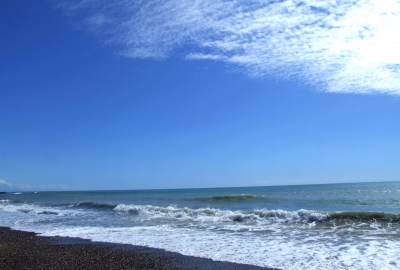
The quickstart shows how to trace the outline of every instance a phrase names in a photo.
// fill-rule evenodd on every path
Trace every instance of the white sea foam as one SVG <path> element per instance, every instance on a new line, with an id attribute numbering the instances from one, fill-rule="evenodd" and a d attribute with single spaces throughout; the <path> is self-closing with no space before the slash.
<path id="1" fill-rule="evenodd" d="M 219 260 L 285 269 L 398 269 L 400 259 L 400 242 L 395 240 L 387 240 L 383 242 L 377 240 L 369 241 L 367 245 L 362 242 L 355 243 L 340 237 L 292 231 L 284 231 L 280 233 L 266 234 L 258 234 L 249 232 L 238 233 L 204 230 L 194 230 L 187 228 L 175 228 L 168 225 L 121 228 L 82 227 L 66 228 L 52 228 L 42 232 L 46 236 L 56 235 L 87 238 L 96 241 L 129 244 L 160 248 L 188 255 L 204 257 Z"/>
<path id="2" fill-rule="evenodd" d="M 17 212 L 35 214 L 50 214 L 59 215 L 60 213 L 51 208 L 47 207 L 43 207 L 30 204 L 19 204 L 17 205 L 13 204 L 9 204 L 0 208 L 2 210 L 8 212 Z"/>
<path id="3" fill-rule="evenodd" d="M 10 213 L 23 213 L 31 215 L 45 215 L 68 216 L 81 214 L 85 214 L 81 211 L 77 210 L 67 210 L 59 208 L 42 206 L 40 205 L 24 203 L 18 204 L 6 203 L 2 203 L 4 204 L 0 204 L 0 210 Z"/>
<path id="4" fill-rule="evenodd" d="M 165 249 L 189 255 L 284 269 L 400 269 L 400 215 L 398 210 L 396 192 L 384 193 L 385 200 L 380 200 L 381 194 L 372 192 L 361 195 L 368 198 L 368 209 L 359 204 L 342 205 L 344 200 L 359 202 L 352 192 L 345 193 L 340 192 L 329 200 L 330 207 L 320 207 L 321 200 L 315 201 L 315 186 L 311 190 L 312 197 L 306 196 L 308 187 L 296 187 L 297 197 L 293 198 L 293 188 L 281 187 L 279 196 L 286 202 L 296 201 L 296 206 L 311 209 L 321 209 L 321 211 L 287 209 L 279 210 L 281 203 L 274 203 L 278 199 L 266 200 L 251 199 L 239 200 L 232 200 L 231 196 L 219 196 L 220 189 L 207 192 L 200 190 L 191 191 L 151 192 L 146 193 L 146 201 L 142 192 L 132 192 L 64 193 L 49 193 L 44 196 L 33 196 L 29 193 L 18 196 L 18 200 L 0 201 L 0 225 L 44 234 L 87 238 L 92 240 L 139 245 Z M 161 198 L 163 203 L 176 203 L 180 206 L 157 206 Z M 387 184 L 373 184 L 373 190 L 378 190 L 377 185 L 388 191 Z M 252 189 L 246 188 L 240 194 L 256 194 Z M 321 187 L 322 192 L 332 192 L 332 188 Z M 342 187 L 348 192 L 348 184 L 335 189 L 340 191 Z M 236 190 L 224 192 L 228 194 L 235 194 Z M 391 190 L 399 190 L 397 183 Z M 181 194 L 182 198 L 175 196 L 175 192 Z M 186 198 L 197 198 L 192 200 Z"/>
<path id="5" fill-rule="evenodd" d="M 140 218 L 145 219 L 170 218 L 184 220 L 191 220 L 199 222 L 213 222 L 217 223 L 224 222 L 237 222 L 254 224 L 255 223 L 288 223 L 307 222 L 322 221 L 328 219 L 328 214 L 320 212 L 301 209 L 302 210 L 295 211 L 273 210 L 263 209 L 252 211 L 238 211 L 222 210 L 210 208 L 202 208 L 196 209 L 186 208 L 179 208 L 175 206 L 161 207 L 149 205 L 132 205 L 120 204 L 113 209 L 116 211 L 129 213 L 140 216 Z"/>

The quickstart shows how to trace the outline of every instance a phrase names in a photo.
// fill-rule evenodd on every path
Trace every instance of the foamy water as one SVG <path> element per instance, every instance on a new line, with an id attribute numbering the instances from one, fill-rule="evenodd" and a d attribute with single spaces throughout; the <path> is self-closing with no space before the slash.
<path id="1" fill-rule="evenodd" d="M 241 188 L 135 191 L 53 192 L 14 194 L 7 194 L 0 196 L 0 225 L 17 229 L 37 232 L 47 236 L 65 236 L 86 238 L 95 241 L 129 244 L 159 248 L 187 255 L 204 257 L 219 260 L 286 269 L 400 269 L 400 182 L 389 183 L 347 184 L 308 186 Z"/>

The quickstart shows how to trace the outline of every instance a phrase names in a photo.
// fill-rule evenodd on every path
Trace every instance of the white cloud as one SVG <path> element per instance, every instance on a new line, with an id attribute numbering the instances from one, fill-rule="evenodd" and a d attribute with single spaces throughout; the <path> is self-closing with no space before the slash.
<path id="1" fill-rule="evenodd" d="M 22 184 L 14 184 L 0 179 L 0 188 L 8 188 L 20 190 L 31 190 L 50 191 L 58 191 L 75 190 L 80 188 L 73 188 L 69 186 L 65 185 L 58 185 L 52 184 L 42 185 Z"/>
<path id="2" fill-rule="evenodd" d="M 1 180 L 0 178 L 0 187 L 11 187 L 11 184 L 5 181 L 6 180 Z"/>
<path id="3" fill-rule="evenodd" d="M 400 0 L 327 0 L 323 1 L 301 0 L 175 0 L 152 1 L 128 0 L 113 1 L 99 0 L 67 0 L 60 5 L 67 14 L 82 21 L 85 26 L 105 37 L 107 41 L 119 47 L 119 52 L 127 57 L 164 59 L 182 47 L 187 59 L 204 59 L 222 61 L 235 65 L 243 72 L 250 76 L 300 79 L 305 83 L 314 85 L 325 91 L 338 92 L 400 94 L 400 4 Z"/>

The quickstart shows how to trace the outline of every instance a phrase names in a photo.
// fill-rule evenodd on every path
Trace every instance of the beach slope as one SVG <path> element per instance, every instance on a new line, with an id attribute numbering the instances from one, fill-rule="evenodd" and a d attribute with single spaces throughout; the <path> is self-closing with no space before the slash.
<path id="1" fill-rule="evenodd" d="M 177 253 L 157 249 L 127 245 L 112 244 L 92 242 L 88 240 L 62 237 L 45 237 L 36 235 L 35 233 L 12 230 L 6 227 L 0 227 L 0 269 L 7 269 L 244 269 L 267 269 L 260 267 L 224 262 L 213 261 L 213 260 L 182 255 Z"/>

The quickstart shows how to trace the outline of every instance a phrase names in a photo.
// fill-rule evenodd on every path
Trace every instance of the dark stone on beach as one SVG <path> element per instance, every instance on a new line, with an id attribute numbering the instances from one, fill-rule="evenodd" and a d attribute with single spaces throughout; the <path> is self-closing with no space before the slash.
<path id="1" fill-rule="evenodd" d="M 176 253 L 157 249 L 135 246 L 93 242 L 84 239 L 63 237 L 47 237 L 37 236 L 35 233 L 12 230 L 6 227 L 0 227 L 0 269 L 4 270 L 13 269 L 229 269 L 248 270 L 268 269 L 256 266 L 215 261 L 208 259 L 186 256 Z"/>

